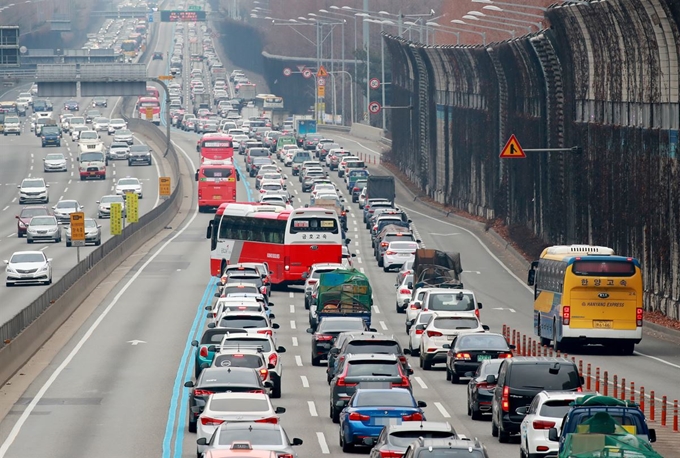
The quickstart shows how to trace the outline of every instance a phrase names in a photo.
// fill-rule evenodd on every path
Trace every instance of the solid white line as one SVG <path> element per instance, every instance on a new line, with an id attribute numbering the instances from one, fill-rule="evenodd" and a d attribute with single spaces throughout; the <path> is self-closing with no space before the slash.
<path id="1" fill-rule="evenodd" d="M 17 198 L 15 196 L 12 200 L 12 202 L 16 202 Z"/>
<path id="2" fill-rule="evenodd" d="M 149 258 L 126 283 L 115 296 L 109 305 L 103 310 L 101 314 L 90 327 L 72 350 L 43 385 L 22 413 L 0 448 L 0 458 L 4 458 L 11 446 L 17 438 L 23 426 L 40 401 L 59 376 L 80 351 L 103 321 L 135 281 L 145 270 L 148 265 L 155 260 L 158 255 L 164 251 L 167 246 L 184 233 L 187 228 L 189 228 L 198 215 L 198 209 L 196 208 L 188 222 L 173 236 L 169 239 L 153 254 Z"/>
<path id="3" fill-rule="evenodd" d="M 379 323 L 382 329 L 384 330 L 388 330 L 388 328 L 385 322 L 384 321 L 380 321 Z"/>
<path id="4" fill-rule="evenodd" d="M 377 305 L 373 305 L 372 308 L 374 313 L 379 314 L 381 313 L 380 310 Z"/>
<path id="5" fill-rule="evenodd" d="M 290 323 L 291 329 L 296 329 L 296 322 L 293 320 L 291 320 Z"/>
<path id="6" fill-rule="evenodd" d="M 330 454 L 330 451 L 328 446 L 323 432 L 316 432 L 317 438 L 323 455 L 324 454 Z"/>
<path id="7" fill-rule="evenodd" d="M 308 406 L 310 414 L 313 417 L 318 417 L 318 414 L 315 405 L 313 401 L 308 401 Z"/>
<path id="8" fill-rule="evenodd" d="M 292 304 L 290 304 L 290 313 L 293 314 L 295 313 L 295 306 Z"/>
<path id="9" fill-rule="evenodd" d="M 421 378 L 422 377 L 417 376 L 413 378 L 415 379 L 415 381 L 419 384 L 422 389 L 428 389 L 427 385 L 424 382 Z"/>
<path id="10" fill-rule="evenodd" d="M 302 360 L 300 355 L 295 355 L 295 359 L 297 366 L 302 367 L 303 365 Z"/>
<path id="11" fill-rule="evenodd" d="M 49 248 L 49 246 L 45 246 L 41 248 L 40 251 L 43 251 Z"/>
<path id="12" fill-rule="evenodd" d="M 677 365 L 656 357 L 638 352 L 639 351 L 635 351 L 634 354 L 635 354 L 652 359 L 656 361 L 677 369 L 680 369 L 680 365 Z"/>
<path id="13" fill-rule="evenodd" d="M 309 388 L 309 382 L 306 376 L 302 375 L 300 376 L 302 384 L 304 388 Z"/>
<path id="14" fill-rule="evenodd" d="M 298 341 L 297 337 L 292 337 L 292 342 L 293 346 L 298 346 Z"/>
<path id="15" fill-rule="evenodd" d="M 451 416 L 440 402 L 435 402 L 434 404 L 436 408 L 437 408 L 444 418 L 450 418 Z"/>

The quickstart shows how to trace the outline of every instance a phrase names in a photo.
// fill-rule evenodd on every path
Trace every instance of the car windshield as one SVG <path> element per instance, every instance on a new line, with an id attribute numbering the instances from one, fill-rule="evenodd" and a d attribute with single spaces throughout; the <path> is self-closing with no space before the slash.
<path id="1" fill-rule="evenodd" d="M 507 342 L 503 336 L 490 334 L 474 334 L 472 335 L 467 335 L 459 337 L 456 346 L 459 349 L 465 349 L 476 350 L 480 349 L 489 350 L 499 350 L 503 351 L 508 350 Z"/>
<path id="2" fill-rule="evenodd" d="M 410 392 L 404 390 L 386 391 L 381 390 L 378 396 L 373 391 L 375 390 L 360 390 L 355 396 L 353 404 L 354 407 L 415 407 L 415 402 Z"/>
<path id="3" fill-rule="evenodd" d="M 63 160 L 66 158 L 60 153 L 55 153 L 53 154 L 48 154 L 45 159 L 48 160 Z"/>
<path id="4" fill-rule="evenodd" d="M 44 255 L 40 253 L 18 253 L 20 254 L 15 254 L 11 257 L 10 262 L 13 263 L 42 262 L 46 261 L 45 260 Z"/>
<path id="5" fill-rule="evenodd" d="M 80 139 L 83 140 L 96 140 L 98 139 L 98 135 L 96 132 L 92 131 L 82 131 L 80 134 Z"/>
<path id="6" fill-rule="evenodd" d="M 117 118 L 115 118 L 110 120 L 110 124 L 125 124 L 125 121 L 123 119 Z"/>
<path id="7" fill-rule="evenodd" d="M 261 412 L 270 410 L 270 405 L 268 401 L 264 399 L 254 399 L 249 397 L 247 398 L 231 398 L 225 399 L 215 398 L 211 399 L 209 408 L 211 411 L 222 412 Z"/>
<path id="8" fill-rule="evenodd" d="M 398 431 L 390 434 L 388 440 L 390 444 L 405 448 L 420 437 L 427 439 L 435 439 L 454 438 L 451 432 L 439 431 L 431 431 L 415 430 L 413 431 Z"/>
<path id="9" fill-rule="evenodd" d="M 389 245 L 388 249 L 391 250 L 398 250 L 411 251 L 415 253 L 415 251 L 418 247 L 419 246 L 415 243 L 409 242 L 391 242 Z"/>
<path id="10" fill-rule="evenodd" d="M 49 214 L 48 210 L 45 208 L 37 207 L 29 208 L 24 208 L 21 212 L 19 216 L 23 218 L 39 216 L 48 216 Z"/>
<path id="11" fill-rule="evenodd" d="M 435 294 L 431 295 L 427 305 L 428 310 L 445 311 L 470 311 L 475 309 L 474 298 L 472 294 L 459 292 L 457 293 L 449 293 Z"/>
<path id="12" fill-rule="evenodd" d="M 479 327 L 479 323 L 477 319 L 473 318 L 465 317 L 442 317 L 438 318 L 435 318 L 433 326 L 438 329 L 452 330 L 471 329 L 475 329 Z"/>
<path id="13" fill-rule="evenodd" d="M 88 153 L 82 153 L 80 157 L 80 161 L 83 162 L 104 162 L 104 158 L 102 153 L 92 152 Z"/>
<path id="14" fill-rule="evenodd" d="M 116 143 L 112 143 L 110 148 L 113 149 L 129 149 L 129 147 L 127 143 L 123 143 L 120 142 Z"/>
<path id="15" fill-rule="evenodd" d="M 55 208 L 61 209 L 68 208 L 75 208 L 77 207 L 77 203 L 74 201 L 61 201 L 59 202 L 58 202 Z"/>
<path id="16" fill-rule="evenodd" d="M 373 353 L 388 354 L 399 354 L 400 351 L 398 343 L 391 341 L 377 341 L 373 340 L 365 340 L 355 341 L 349 344 L 346 349 L 346 353 L 361 354 L 369 354 Z"/>
<path id="17" fill-rule="evenodd" d="M 86 228 L 93 228 L 97 226 L 97 224 L 95 220 L 91 219 L 85 219 L 84 224 Z"/>
<path id="18" fill-rule="evenodd" d="M 97 117 L 99 118 L 95 118 L 93 122 L 100 123 L 108 123 L 110 119 L 102 117 Z"/>
<path id="19" fill-rule="evenodd" d="M 129 178 L 124 179 L 120 179 L 118 182 L 118 185 L 138 185 L 140 184 L 138 180 L 135 178 Z"/>
<path id="20" fill-rule="evenodd" d="M 220 327 L 227 327 L 247 329 L 254 328 L 268 328 L 269 326 L 265 317 L 261 316 L 225 316 L 220 321 Z"/>
<path id="21" fill-rule="evenodd" d="M 50 216 L 38 216 L 33 218 L 32 219 L 30 224 L 33 226 L 46 225 L 56 225 L 57 223 L 56 219 L 54 217 Z"/>
<path id="22" fill-rule="evenodd" d="M 216 355 L 213 366 L 216 367 L 244 367 L 257 369 L 263 366 L 262 358 L 258 355 L 234 354 L 230 354 L 226 355 Z"/>
<path id="23" fill-rule="evenodd" d="M 400 375 L 398 368 L 397 360 L 389 362 L 365 361 L 356 361 L 350 362 L 347 371 L 347 377 L 353 377 L 378 376 L 394 376 L 396 377 Z"/>
<path id="24" fill-rule="evenodd" d="M 567 400 L 555 400 L 547 401 L 541 406 L 540 410 L 539 415 L 543 417 L 559 418 L 563 418 L 568 412 L 571 408 L 572 398 Z"/>
<path id="25" fill-rule="evenodd" d="M 272 351 L 271 347 L 271 343 L 269 339 L 262 339 L 243 337 L 237 338 L 230 338 L 223 341 L 223 346 L 229 347 L 252 348 L 261 348 L 263 352 L 268 352 Z"/>
<path id="26" fill-rule="evenodd" d="M 24 188 L 28 188 L 45 187 L 45 183 L 44 180 L 40 179 L 35 179 L 37 180 L 24 180 L 22 183 L 21 187 Z"/>
<path id="27" fill-rule="evenodd" d="M 125 201 L 123 197 L 115 195 L 117 196 L 110 195 L 112 196 L 104 196 L 100 201 L 100 203 L 108 203 L 117 202 L 124 203 Z"/>
<path id="28" fill-rule="evenodd" d="M 233 442 L 247 440 L 251 445 L 258 446 L 264 446 L 268 445 L 281 446 L 283 445 L 283 437 L 279 429 L 271 429 L 261 430 L 256 427 L 250 428 L 244 429 L 231 429 L 221 430 L 219 433 L 218 445 L 231 445 Z"/>
<path id="29" fill-rule="evenodd" d="M 348 319 L 344 320 L 340 319 L 323 319 L 319 324 L 317 332 L 321 333 L 328 332 L 340 332 L 358 330 L 360 331 L 365 329 L 364 321 L 361 319 Z"/>
<path id="30" fill-rule="evenodd" d="M 133 135 L 132 134 L 132 132 L 130 130 L 126 129 L 121 129 L 119 130 L 118 130 L 116 135 L 119 136 Z"/>
<path id="31" fill-rule="evenodd" d="M 142 152 L 144 153 L 149 152 L 149 147 L 145 145 L 135 145 L 130 147 L 130 151 L 133 152 Z"/>

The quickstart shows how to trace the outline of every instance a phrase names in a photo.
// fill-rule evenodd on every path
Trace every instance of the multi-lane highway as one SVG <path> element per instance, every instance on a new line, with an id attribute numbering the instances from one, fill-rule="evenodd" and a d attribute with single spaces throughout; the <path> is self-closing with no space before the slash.
<path id="1" fill-rule="evenodd" d="M 204 231 L 211 216 L 197 213 L 195 192 L 191 211 L 184 223 L 143 259 L 112 290 L 52 362 L 31 384 L 0 425 L 0 458 L 95 456 L 109 458 L 150 456 L 157 457 L 195 457 L 195 434 L 186 432 L 188 390 L 182 386 L 193 374 L 191 340 L 201 335 L 206 319 L 204 307 L 214 300 L 215 279 L 209 276 L 209 248 Z M 408 212 L 426 247 L 461 252 L 466 287 L 475 290 L 484 307 L 481 314 L 484 323 L 498 332 L 504 323 L 531 335 L 532 297 L 523 280 L 526 274 L 500 262 L 495 247 L 476 234 L 411 198 L 404 188 L 398 188 L 398 203 Z M 285 347 L 282 397 L 272 402 L 287 409 L 281 420 L 290 437 L 301 437 L 305 442 L 297 449 L 299 457 L 341 456 L 337 426 L 328 418 L 329 398 L 324 369 L 311 366 L 307 316 L 299 289 L 272 293 L 278 329 L 277 342 Z M 519 455 L 517 444 L 500 444 L 492 436 L 489 421 L 471 422 L 465 412 L 465 385 L 451 385 L 440 368 L 426 372 L 417 367 L 417 359 L 411 359 L 415 399 L 427 401 L 427 420 L 450 421 L 459 433 L 482 440 L 493 458 Z M 680 359 L 676 345 L 659 337 L 646 335 L 635 356 L 585 354 L 583 359 L 662 394 L 674 395 L 680 370 Z M 394 273 L 384 273 L 373 260 L 370 242 L 356 204 L 351 204 L 348 221 L 355 266 L 366 272 L 373 284 L 375 303 L 373 320 L 378 331 L 396 335 L 405 346 L 404 315 L 395 313 Z M 77 183 L 66 175 L 51 188 L 52 195 L 78 198 L 89 209 L 96 197 L 109 191 L 111 183 Z M 194 170 L 198 158 L 195 149 L 197 135 L 173 130 L 175 147 Z M 335 135 L 347 149 L 373 155 L 379 150 L 377 145 L 342 134 Z M 164 52 L 172 46 L 171 25 L 162 25 L 156 49 Z M 249 179 L 240 181 L 237 200 L 247 200 L 253 195 L 254 183 Z M 298 207 L 309 201 L 292 175 L 289 186 Z M 14 166 L 26 174 L 30 172 L 31 158 L 20 150 L 10 153 L 20 157 Z M 16 241 L 15 236 L 7 237 L 15 220 L 7 214 L 0 249 Z M 3 186 L 3 206 L 19 207 L 11 201 L 17 187 Z M 166 61 L 153 61 L 149 74 L 164 74 Z M 118 176 L 130 174 L 126 166 L 116 165 Z M 236 162 L 243 171 L 242 157 L 236 156 Z M 66 248 L 49 246 L 57 254 Z M 17 141 L 36 138 L 22 135 Z M 374 167 L 372 173 L 387 173 Z"/>

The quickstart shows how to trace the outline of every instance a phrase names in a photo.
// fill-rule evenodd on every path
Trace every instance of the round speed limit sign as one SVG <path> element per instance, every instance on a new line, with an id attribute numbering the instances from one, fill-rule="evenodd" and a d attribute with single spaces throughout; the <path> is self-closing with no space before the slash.
<path id="1" fill-rule="evenodd" d="M 283 75 L 286 76 L 290 76 L 292 74 L 292 70 L 289 68 L 284 68 L 283 71 Z"/>
<path id="2" fill-rule="evenodd" d="M 380 86 L 380 80 L 377 78 L 371 78 L 369 81 L 369 85 L 371 89 L 378 89 Z"/>
<path id="3" fill-rule="evenodd" d="M 368 109 L 371 114 L 378 114 L 381 110 L 381 106 L 379 102 L 374 101 L 369 104 Z"/>
<path id="4" fill-rule="evenodd" d="M 305 69 L 303 72 L 303 77 L 308 78 L 310 78 L 312 76 L 312 72 L 308 69 Z"/>

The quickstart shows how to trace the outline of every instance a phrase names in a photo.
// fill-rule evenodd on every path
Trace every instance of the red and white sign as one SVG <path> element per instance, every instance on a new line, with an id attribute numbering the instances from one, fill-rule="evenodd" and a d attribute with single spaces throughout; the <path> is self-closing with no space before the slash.
<path id="1" fill-rule="evenodd" d="M 371 78 L 369 81 L 369 85 L 371 89 L 377 89 L 380 87 L 381 83 L 379 79 L 377 78 Z"/>
<path id="2" fill-rule="evenodd" d="M 308 78 L 312 77 L 312 73 L 311 70 L 307 69 L 304 69 L 303 72 L 303 77 Z"/>
<path id="3" fill-rule="evenodd" d="M 286 76 L 290 76 L 292 74 L 292 70 L 289 68 L 284 68 L 283 71 L 283 75 Z"/>
<path id="4" fill-rule="evenodd" d="M 297 65 L 297 66 L 299 72 L 303 72 L 305 68 L 305 66 L 303 65 Z"/>
<path id="5" fill-rule="evenodd" d="M 379 102 L 373 101 L 374 102 L 370 102 L 368 106 L 368 109 L 371 114 L 377 114 L 380 112 L 382 107 L 381 106 Z"/>
<path id="6" fill-rule="evenodd" d="M 317 81 L 318 86 L 325 86 L 326 82 L 326 81 L 325 77 L 319 77 L 318 76 Z"/>

